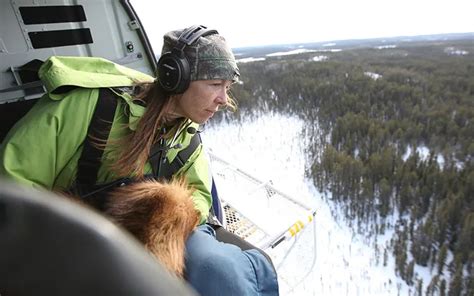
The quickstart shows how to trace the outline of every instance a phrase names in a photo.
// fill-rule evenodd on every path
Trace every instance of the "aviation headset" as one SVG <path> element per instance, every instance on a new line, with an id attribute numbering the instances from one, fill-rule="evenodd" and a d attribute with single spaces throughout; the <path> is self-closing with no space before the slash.
<path id="1" fill-rule="evenodd" d="M 177 44 L 172 49 L 172 50 L 162 54 L 157 64 L 158 80 L 163 89 L 167 92 L 173 94 L 179 94 L 184 92 L 190 84 L 191 74 L 189 62 L 184 53 L 185 48 L 192 45 L 201 37 L 213 34 L 218 34 L 217 30 L 209 29 L 203 25 L 197 26 L 195 25 L 184 30 L 179 37 Z"/>

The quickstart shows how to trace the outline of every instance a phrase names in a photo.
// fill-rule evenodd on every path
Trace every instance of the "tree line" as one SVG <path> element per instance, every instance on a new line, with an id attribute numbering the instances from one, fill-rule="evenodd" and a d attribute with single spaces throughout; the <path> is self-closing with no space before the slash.
<path id="1" fill-rule="evenodd" d="M 380 235 L 388 227 L 394 227 L 395 233 L 388 250 L 394 254 L 397 273 L 421 295 L 474 295 L 474 68 L 474 44 L 471 40 L 442 42 L 408 43 L 385 49 L 367 48 L 346 49 L 339 52 L 313 53 L 267 58 L 263 61 L 239 64 L 243 82 L 234 86 L 233 95 L 238 99 L 240 110 L 271 110 L 300 117 L 306 122 L 305 133 L 310 143 L 306 152 L 310 161 L 306 170 L 321 191 L 331 192 L 332 199 L 343 208 L 347 221 L 352 221 L 355 231 L 366 231 L 370 228 Z M 429 267 L 436 271 L 430 283 L 423 283 L 414 272 L 416 265 Z M 400 218 L 395 225 L 386 224 L 386 218 L 395 214 Z M 314 61 L 315 55 L 326 55 L 326 60 Z M 239 117 L 242 113 L 238 112 L 232 116 Z"/>

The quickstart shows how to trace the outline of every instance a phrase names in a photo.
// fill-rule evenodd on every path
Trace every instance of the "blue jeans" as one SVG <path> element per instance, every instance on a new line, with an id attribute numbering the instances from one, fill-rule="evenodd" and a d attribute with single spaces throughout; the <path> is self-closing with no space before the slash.
<path id="1" fill-rule="evenodd" d="M 198 293 L 204 296 L 225 295 L 233 295 L 237 296 L 248 295 L 270 296 L 279 295 L 278 290 L 278 283 L 276 273 L 272 265 L 265 256 L 256 249 L 252 249 L 243 251 L 235 245 L 216 241 L 214 228 L 206 224 L 200 226 L 191 234 L 186 243 L 186 263 L 185 278 Z"/>

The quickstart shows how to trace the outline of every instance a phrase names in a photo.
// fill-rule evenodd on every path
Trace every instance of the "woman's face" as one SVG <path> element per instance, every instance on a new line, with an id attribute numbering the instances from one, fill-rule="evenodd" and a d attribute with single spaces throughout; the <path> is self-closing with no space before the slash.
<path id="1" fill-rule="evenodd" d="M 202 124 L 211 118 L 218 109 L 218 108 L 227 104 L 227 92 L 232 82 L 225 80 L 199 80 L 197 81 L 192 81 L 189 87 L 183 94 L 179 95 L 174 98 L 174 104 L 172 114 L 173 117 L 186 117 L 197 123 Z"/>

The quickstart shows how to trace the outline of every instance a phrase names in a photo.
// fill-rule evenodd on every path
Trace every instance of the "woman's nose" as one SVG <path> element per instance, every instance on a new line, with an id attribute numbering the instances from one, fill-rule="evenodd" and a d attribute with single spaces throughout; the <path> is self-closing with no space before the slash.
<path id="1" fill-rule="evenodd" d="M 220 105 L 226 105 L 227 103 L 227 89 L 228 88 L 224 87 L 222 88 L 221 88 L 216 99 L 216 102 Z"/>

